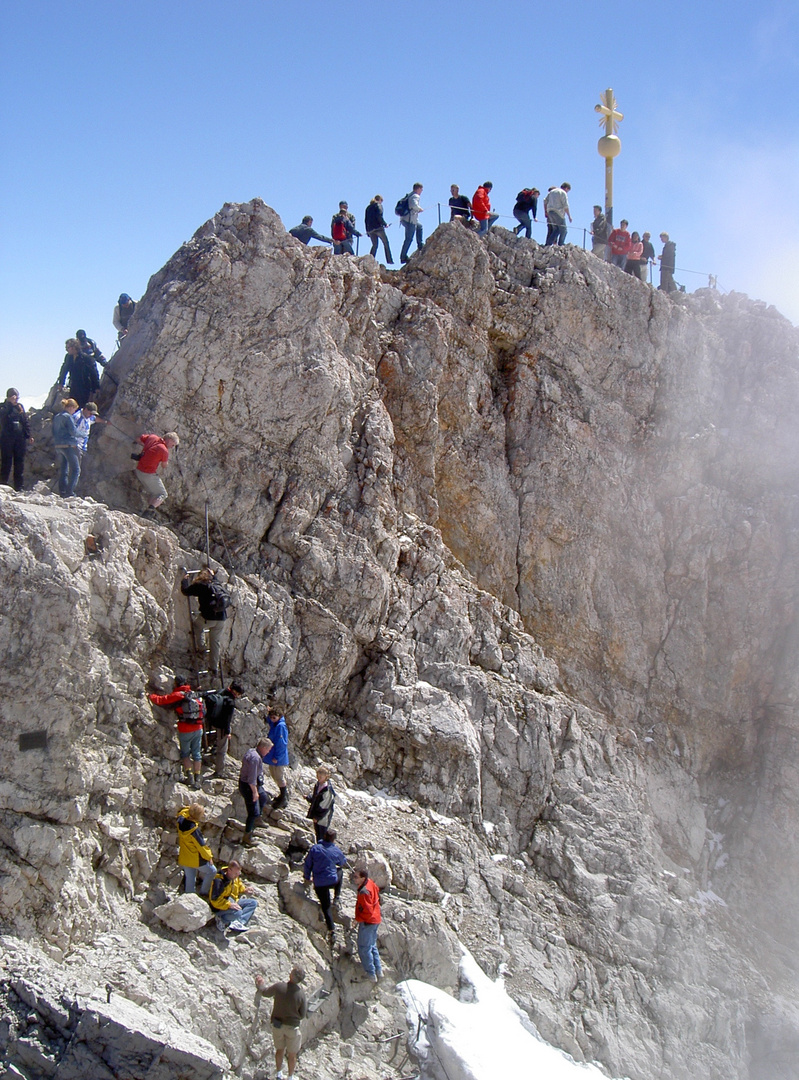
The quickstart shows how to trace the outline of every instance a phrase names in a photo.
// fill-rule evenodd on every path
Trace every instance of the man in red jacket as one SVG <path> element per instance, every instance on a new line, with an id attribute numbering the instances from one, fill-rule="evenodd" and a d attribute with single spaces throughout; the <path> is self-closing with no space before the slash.
<path id="1" fill-rule="evenodd" d="M 381 922 L 379 891 L 374 881 L 370 880 L 365 867 L 359 866 L 353 872 L 353 879 L 357 892 L 355 920 L 358 924 L 357 949 L 364 971 L 374 983 L 382 977 L 382 967 L 377 945 L 378 926 Z"/>
<path id="2" fill-rule="evenodd" d="M 158 468 L 169 461 L 169 451 L 179 445 L 179 439 L 176 433 L 168 432 L 162 437 L 152 434 L 142 434 L 138 441 L 144 448 L 138 456 L 132 455 L 137 460 L 136 475 L 149 496 L 148 505 L 149 509 L 158 508 L 167 496 L 167 491 L 158 473 Z"/>
<path id="3" fill-rule="evenodd" d="M 491 182 L 484 182 L 476 191 L 472 200 L 472 212 L 474 219 L 479 222 L 478 235 L 487 233 L 499 216 L 491 213 L 490 192 L 493 186 Z"/>

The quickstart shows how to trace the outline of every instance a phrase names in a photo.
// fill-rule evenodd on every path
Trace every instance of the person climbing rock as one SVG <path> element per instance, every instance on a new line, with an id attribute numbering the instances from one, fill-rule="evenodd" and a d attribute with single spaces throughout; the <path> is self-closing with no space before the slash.
<path id="1" fill-rule="evenodd" d="M 99 387 L 99 375 L 94 358 L 88 354 L 84 355 L 76 338 L 70 338 L 65 343 L 66 353 L 57 381 L 57 392 L 68 393 L 82 407 L 94 396 Z"/>
<path id="2" fill-rule="evenodd" d="M 382 966 L 377 946 L 378 927 L 382 920 L 380 906 L 379 891 L 374 881 L 370 880 L 365 866 L 359 866 L 354 869 L 352 877 L 357 891 L 355 914 L 355 920 L 358 924 L 357 949 L 364 971 L 372 981 L 377 982 L 382 976 Z"/>
<path id="3" fill-rule="evenodd" d="M 235 860 L 231 860 L 228 865 L 222 868 L 212 879 L 208 899 L 211 906 L 216 912 L 216 926 L 218 930 L 238 933 L 246 929 L 257 908 L 258 902 L 251 895 L 254 890 L 241 881 L 241 864 Z"/>
<path id="4" fill-rule="evenodd" d="M 158 475 L 159 467 L 165 466 L 169 459 L 169 451 L 179 445 L 179 438 L 175 432 L 167 432 L 163 438 L 154 434 L 142 434 L 137 441 L 144 447 L 138 455 L 132 453 L 131 458 L 137 461 L 136 474 L 139 481 L 149 496 L 148 503 L 148 510 L 155 510 L 166 498 L 168 493 L 162 480 Z"/>
<path id="5" fill-rule="evenodd" d="M 220 668 L 222 640 L 226 625 L 231 598 L 229 590 L 215 580 L 217 573 L 208 566 L 198 572 L 186 572 L 181 583 L 181 591 L 183 595 L 197 597 L 203 631 L 207 634 L 208 650 L 208 669 L 215 676 L 221 675 Z"/>
<path id="6" fill-rule="evenodd" d="M 322 838 L 310 848 L 304 862 L 304 885 L 306 890 L 312 881 L 326 925 L 331 948 L 335 943 L 335 931 L 331 911 L 331 888 L 333 892 L 333 900 L 337 902 L 342 887 L 343 871 L 347 864 L 346 856 L 335 843 L 338 833 L 333 829 L 328 829 Z"/>
<path id="7" fill-rule="evenodd" d="M 27 447 L 34 442 L 31 432 L 29 421 L 23 405 L 19 401 L 19 391 L 15 388 L 8 388 L 5 401 L 0 406 L 0 484 L 7 485 L 13 468 L 13 486 L 15 491 L 21 491 L 23 486 L 24 463 Z"/>
<path id="8" fill-rule="evenodd" d="M 311 795 L 305 797 L 310 805 L 306 816 L 313 821 L 317 843 L 322 838 L 330 826 L 335 806 L 335 792 L 330 781 L 331 771 L 328 766 L 321 764 L 316 769 L 317 782 Z"/>
<path id="9" fill-rule="evenodd" d="M 184 893 L 195 893 L 198 871 L 201 881 L 199 895 L 207 896 L 211 886 L 211 881 L 217 871 L 212 859 L 212 852 L 199 828 L 205 817 L 205 808 L 196 802 L 180 810 L 177 816 L 178 840 L 179 847 L 178 864 L 184 870 Z"/>
<path id="10" fill-rule="evenodd" d="M 272 748 L 271 740 L 264 738 L 257 743 L 255 748 L 248 750 L 243 756 L 239 779 L 239 791 L 244 799 L 247 810 L 245 831 L 242 842 L 245 846 L 251 844 L 256 819 L 260 818 L 269 797 L 264 787 L 263 757 Z"/>
<path id="11" fill-rule="evenodd" d="M 270 777 L 277 785 L 279 790 L 272 803 L 272 809 L 280 809 L 286 806 L 288 802 L 288 793 L 286 775 L 286 770 L 289 765 L 288 738 L 288 730 L 285 718 L 277 708 L 271 707 L 268 713 L 268 737 L 272 744 L 270 751 L 264 758 L 264 762 L 269 768 Z"/>
<path id="12" fill-rule="evenodd" d="M 75 337 L 79 345 L 81 354 L 99 364 L 103 368 L 107 366 L 108 362 L 93 339 L 88 338 L 85 330 L 80 329 L 76 331 Z"/>
<path id="13" fill-rule="evenodd" d="M 119 297 L 114 309 L 112 320 L 114 326 L 118 333 L 118 340 L 122 340 L 127 334 L 130 320 L 135 312 L 136 304 L 128 294 L 122 293 Z"/>
<path id="14" fill-rule="evenodd" d="M 312 238 L 322 243 L 333 244 L 332 239 L 316 232 L 313 228 L 313 216 L 307 215 L 302 218 L 301 224 L 290 229 L 289 234 L 296 238 L 303 244 L 307 246 Z"/>
<path id="15" fill-rule="evenodd" d="M 297 1062 L 302 1043 L 301 1022 L 307 1015 L 307 999 L 300 985 L 305 979 L 305 971 L 301 966 L 294 966 L 291 971 L 288 982 L 278 982 L 268 985 L 263 975 L 256 975 L 255 980 L 257 992 L 274 999 L 270 1020 L 273 1040 L 275 1050 L 276 1080 L 284 1080 L 283 1063 L 285 1054 L 288 1060 L 288 1080 L 294 1080 L 296 1072 Z"/>
<path id="16" fill-rule="evenodd" d="M 216 738 L 214 751 L 215 757 L 215 778 L 224 778 L 226 756 L 231 735 L 232 720 L 236 701 L 243 693 L 243 687 L 234 680 L 226 689 L 206 691 L 203 696 L 206 707 L 206 725 L 214 729 Z"/>
<path id="17" fill-rule="evenodd" d="M 148 695 L 151 704 L 164 708 L 174 708 L 178 716 L 177 728 L 184 782 L 196 790 L 201 786 L 203 718 L 205 714 L 205 704 L 199 693 L 193 690 L 187 681 L 176 675 L 174 689 L 170 694 L 162 695 L 152 693 Z"/>

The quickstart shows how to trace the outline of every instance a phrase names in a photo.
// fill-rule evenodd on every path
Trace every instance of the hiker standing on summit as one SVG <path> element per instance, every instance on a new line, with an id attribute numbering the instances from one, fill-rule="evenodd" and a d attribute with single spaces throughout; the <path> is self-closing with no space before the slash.
<path id="1" fill-rule="evenodd" d="M 424 186 L 420 182 L 413 185 L 412 192 L 399 202 L 395 211 L 399 214 L 401 222 L 405 231 L 405 238 L 401 250 L 400 259 L 401 265 L 409 262 L 409 250 L 415 236 L 418 251 L 423 248 L 423 230 L 419 220 L 419 214 L 424 211 L 420 204 L 420 196 Z"/>
<path id="2" fill-rule="evenodd" d="M 230 594 L 226 588 L 215 581 L 216 573 L 208 566 L 198 572 L 186 572 L 181 583 L 181 591 L 183 595 L 196 597 L 199 605 L 203 631 L 207 633 L 208 649 L 208 670 L 215 676 L 220 675 L 221 643 L 228 615 L 227 610 L 231 602 Z"/>
<path id="3" fill-rule="evenodd" d="M 21 491 L 23 486 L 24 460 L 28 445 L 33 443 L 29 421 L 23 405 L 19 401 L 19 391 L 13 387 L 8 389 L 5 401 L 0 406 L 0 448 L 2 459 L 0 470 L 0 484 L 7 485 L 13 468 L 13 482 L 14 490 Z"/>
<path id="4" fill-rule="evenodd" d="M 354 255 L 352 243 L 352 236 L 358 237 L 362 236 L 355 228 L 355 216 L 348 211 L 348 203 L 342 200 L 339 204 L 339 212 L 331 219 L 331 234 L 333 242 L 333 251 L 335 255 L 346 254 Z"/>

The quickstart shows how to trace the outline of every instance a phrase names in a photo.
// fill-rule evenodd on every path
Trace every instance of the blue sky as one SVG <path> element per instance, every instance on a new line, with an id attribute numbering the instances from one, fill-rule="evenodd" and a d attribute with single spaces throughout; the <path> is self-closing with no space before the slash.
<path id="1" fill-rule="evenodd" d="M 603 202 L 603 165 L 595 146 L 600 133 L 594 107 L 605 87 L 613 87 L 624 118 L 615 175 L 615 213 L 640 231 L 668 231 L 677 244 L 677 279 L 693 290 L 713 272 L 721 285 L 766 300 L 799 323 L 799 7 L 789 2 L 640 2 L 545 4 L 429 1 L 423 4 L 185 0 L 137 0 L 129 5 L 77 0 L 30 0 L 3 5 L 0 23 L 5 58 L 0 73 L 0 113 L 5 145 L 0 174 L 4 218 L 0 241 L 0 384 L 18 386 L 25 397 L 46 392 L 58 373 L 66 337 L 84 327 L 109 356 L 113 346 L 112 308 L 121 290 L 139 298 L 152 274 L 225 202 L 261 197 L 278 212 L 288 229 L 309 212 L 324 233 L 340 198 L 347 199 L 360 222 L 367 201 L 379 191 L 390 208 L 416 179 L 424 183 L 425 231 L 430 231 L 454 181 L 470 196 L 481 181 L 492 179 L 494 209 L 509 216 L 518 188 L 570 181 L 574 224 L 587 227 L 594 202 Z"/>

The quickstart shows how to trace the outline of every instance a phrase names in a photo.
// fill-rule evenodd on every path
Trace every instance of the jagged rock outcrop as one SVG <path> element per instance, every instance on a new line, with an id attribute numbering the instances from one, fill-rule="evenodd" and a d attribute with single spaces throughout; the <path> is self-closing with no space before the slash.
<path id="1" fill-rule="evenodd" d="M 458 226 L 442 226 L 401 274 L 297 244 L 261 202 L 224 208 L 154 278 L 102 386 L 110 425 L 92 446 L 83 484 L 101 502 L 5 493 L 0 506 L 1 581 L 13 616 L 0 622 L 0 679 L 10 753 L 0 772 L 0 918 L 19 935 L 42 940 L 54 966 L 78 956 L 129 998 L 207 1038 L 242 1076 L 252 1076 L 267 1047 L 250 990 L 267 942 L 271 978 L 302 956 L 321 995 L 307 1061 L 343 1076 L 348 1054 L 403 1017 L 387 986 L 368 1009 L 347 957 L 330 965 L 312 903 L 296 893 L 291 873 L 308 838 L 298 799 L 282 829 L 275 822 L 241 861 L 260 892 L 259 928 L 227 948 L 213 925 L 192 935 L 159 922 L 174 883 L 172 816 L 187 797 L 178 784 L 171 727 L 145 701 L 151 673 L 191 667 L 186 605 L 177 588 L 181 565 L 198 565 L 208 504 L 213 554 L 235 576 L 227 666 L 249 685 L 231 749 L 239 757 L 263 727 L 258 703 L 274 695 L 287 707 L 298 773 L 309 786 L 317 756 L 335 763 L 344 849 L 386 858 L 395 898 L 387 902 L 384 944 L 392 974 L 456 987 L 460 939 L 492 976 L 505 970 L 507 987 L 548 1040 L 629 1077 L 789 1078 L 798 1022 L 790 965 L 796 949 L 795 585 L 792 409 L 797 399 L 797 333 L 774 313 L 735 297 L 665 298 L 577 250 L 547 251 L 500 230 L 482 241 Z M 139 432 L 179 430 L 164 527 L 124 511 L 143 506 L 128 455 Z M 205 781 L 202 796 L 220 860 L 238 850 L 228 819 L 240 814 L 233 766 L 227 780 Z M 168 1001 L 155 995 L 147 952 L 155 946 Z M 87 533 L 100 538 L 101 558 L 85 555 Z M 136 948 L 145 954 L 135 971 L 125 962 Z"/>

